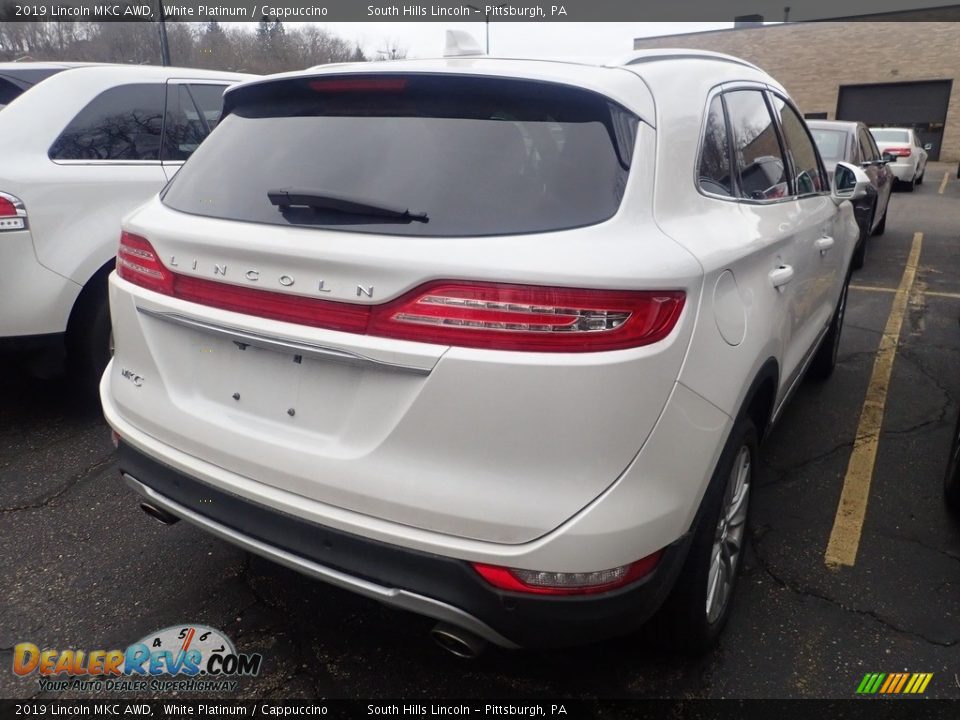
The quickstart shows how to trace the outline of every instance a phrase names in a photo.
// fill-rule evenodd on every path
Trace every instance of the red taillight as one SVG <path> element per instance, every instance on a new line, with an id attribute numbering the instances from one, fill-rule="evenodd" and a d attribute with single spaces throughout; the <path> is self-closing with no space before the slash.
<path id="1" fill-rule="evenodd" d="M 445 282 L 425 285 L 395 301 L 375 308 L 368 332 L 373 335 L 440 344 L 504 350 L 582 352 L 620 349 L 654 343 L 666 337 L 676 324 L 684 303 L 684 293 L 679 291 L 611 291 L 480 283 Z"/>
<path id="2" fill-rule="evenodd" d="M 21 230 L 26 229 L 26 214 L 23 203 L 15 196 L 4 192 L 0 192 L 0 232 Z"/>
<path id="3" fill-rule="evenodd" d="M 602 571 L 573 573 L 536 571 L 509 568 L 479 563 L 472 563 L 473 568 L 490 584 L 499 589 L 511 592 L 546 595 L 575 595 L 592 594 L 610 591 L 627 585 L 642 578 L 654 570 L 663 554 L 661 550 L 630 564 Z"/>
<path id="4" fill-rule="evenodd" d="M 407 81 L 402 77 L 388 77 L 384 78 L 378 77 L 360 78 L 345 77 L 341 78 L 326 78 L 309 81 L 309 87 L 313 90 L 319 92 L 344 92 L 377 91 L 399 92 L 405 89 Z"/>
<path id="5" fill-rule="evenodd" d="M 654 343 L 666 337 L 675 326 L 684 305 L 685 294 L 681 291 L 610 291 L 445 281 L 430 283 L 383 305 L 360 305 L 267 291 L 173 273 L 164 266 L 147 240 L 124 231 L 117 258 L 118 274 L 124 279 L 148 289 L 200 304 L 260 317 L 333 330 L 430 343 L 500 350 L 551 352 L 591 352 L 628 348 Z"/>
<path id="6" fill-rule="evenodd" d="M 153 291 L 173 295 L 174 275 L 162 263 L 150 243 L 144 238 L 125 231 L 121 235 L 120 244 L 117 255 L 116 267 L 118 275 L 124 279 Z"/>
<path id="7" fill-rule="evenodd" d="M 180 299 L 226 310 L 292 323 L 361 334 L 365 333 L 369 319 L 370 307 L 361 305 L 322 300 L 248 288 L 176 274 L 174 278 L 174 295 Z"/>
<path id="8" fill-rule="evenodd" d="M 907 147 L 896 147 L 892 148 L 889 148 L 884 151 L 892 155 L 902 157 L 907 157 L 911 156 L 912 152 L 911 148 Z"/>

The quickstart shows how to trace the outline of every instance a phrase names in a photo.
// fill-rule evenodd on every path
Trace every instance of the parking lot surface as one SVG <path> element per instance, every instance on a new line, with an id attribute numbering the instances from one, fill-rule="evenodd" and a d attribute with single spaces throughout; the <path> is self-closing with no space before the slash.
<path id="1" fill-rule="evenodd" d="M 915 193 L 894 193 L 885 235 L 869 240 L 865 269 L 854 274 L 837 370 L 827 383 L 804 382 L 762 450 L 762 472 L 753 498 L 750 543 L 732 617 L 718 649 L 695 662 L 677 655 L 654 626 L 635 636 L 559 652 L 513 652 L 490 648 L 475 661 L 460 661 L 434 646 L 427 633 L 433 623 L 325 585 L 240 551 L 184 523 L 165 528 L 139 511 L 134 493 L 121 484 L 109 433 L 96 403 L 76 396 L 65 380 L 36 380 L 10 363 L 0 366 L 0 570 L 4 589 L 0 612 L 0 698 L 38 696 L 36 676 L 20 680 L 10 670 L 13 645 L 27 640 L 43 648 L 122 648 L 157 629 L 182 623 L 201 623 L 223 630 L 242 652 L 261 652 L 266 660 L 260 675 L 242 682 L 237 697 L 685 697 L 852 697 L 865 672 L 933 672 L 926 696 L 960 698 L 960 524 L 949 516 L 942 502 L 942 478 L 960 398 L 960 192 L 955 165 L 931 164 Z M 837 522 L 841 498 L 864 512 L 862 525 Z M 856 547 L 851 563 L 837 563 L 827 552 L 835 546 Z M 883 335 L 892 329 L 900 341 L 878 361 Z"/>

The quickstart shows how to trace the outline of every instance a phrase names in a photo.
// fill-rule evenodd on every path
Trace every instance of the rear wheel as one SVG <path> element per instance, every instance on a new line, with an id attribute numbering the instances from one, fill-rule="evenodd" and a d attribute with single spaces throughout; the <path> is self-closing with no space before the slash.
<path id="1" fill-rule="evenodd" d="M 844 283 L 840 298 L 828 331 L 810 365 L 809 372 L 812 377 L 823 380 L 829 377 L 833 372 L 836 366 L 847 300 L 849 284 L 849 275 Z"/>
<path id="2" fill-rule="evenodd" d="M 887 215 L 889 208 L 889 204 L 885 209 L 880 221 L 874 230 L 873 233 L 874 236 L 880 236 L 884 234 Z"/>
<path id="3" fill-rule="evenodd" d="M 851 261 L 851 268 L 855 270 L 861 269 L 864 265 L 867 242 L 871 234 L 870 229 L 872 227 L 875 211 L 875 206 L 865 224 L 860 228 L 860 236 Z"/>
<path id="4" fill-rule="evenodd" d="M 68 362 L 70 373 L 74 376 L 82 391 L 89 394 L 97 394 L 100 379 L 112 355 L 112 334 L 107 293 L 107 272 L 101 273 L 86 286 L 79 297 L 70 321 L 67 337 Z"/>
<path id="5" fill-rule="evenodd" d="M 923 182 L 925 173 L 925 167 L 923 170 L 917 178 L 915 183 L 920 186 Z"/>
<path id="6" fill-rule="evenodd" d="M 901 183 L 902 189 L 906 192 L 913 192 L 915 185 L 915 179 L 912 179 L 908 182 L 905 181 Z"/>
<path id="7" fill-rule="evenodd" d="M 675 587 L 665 605 L 665 615 L 671 626 L 671 638 L 686 653 L 699 654 L 711 648 L 716 642 L 728 618 L 745 545 L 750 494 L 756 466 L 758 440 L 756 430 L 750 418 L 743 417 L 735 424 L 705 495 L 689 553 Z"/>

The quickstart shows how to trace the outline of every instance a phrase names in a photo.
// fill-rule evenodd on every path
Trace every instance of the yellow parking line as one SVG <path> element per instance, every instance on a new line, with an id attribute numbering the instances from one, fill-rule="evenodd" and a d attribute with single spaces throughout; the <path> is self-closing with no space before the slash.
<path id="1" fill-rule="evenodd" d="M 940 185 L 938 193 L 943 194 L 946 187 L 948 183 L 949 177 L 949 172 L 945 172 L 943 179 Z"/>
<path id="2" fill-rule="evenodd" d="M 862 532 L 879 441 L 888 389 L 900 333 L 910 293 L 915 278 L 924 235 L 918 231 L 914 236 L 909 256 L 881 339 L 859 421 L 854 446 L 852 450 L 834 523 L 824 557 L 825 563 L 832 567 L 854 565 Z"/>

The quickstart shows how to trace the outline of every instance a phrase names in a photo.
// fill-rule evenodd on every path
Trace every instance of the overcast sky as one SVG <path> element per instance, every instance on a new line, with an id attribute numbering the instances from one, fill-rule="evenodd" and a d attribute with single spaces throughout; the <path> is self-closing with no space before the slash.
<path id="1" fill-rule="evenodd" d="M 637 37 L 691 32 L 731 27 L 733 23 L 672 22 L 656 23 L 592 22 L 588 23 L 542 22 L 491 22 L 490 27 L 490 51 L 492 55 L 520 57 L 553 58 L 608 59 L 631 53 L 633 38 Z M 434 22 L 341 22 L 327 24 L 328 28 L 345 39 L 358 42 L 367 54 L 372 54 L 394 42 L 407 51 L 407 57 L 436 57 L 442 55 L 446 29 L 456 29 L 470 32 L 483 49 L 485 40 L 485 24 L 481 22 L 446 23 Z"/>

